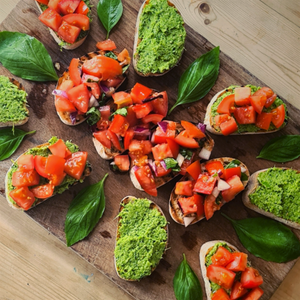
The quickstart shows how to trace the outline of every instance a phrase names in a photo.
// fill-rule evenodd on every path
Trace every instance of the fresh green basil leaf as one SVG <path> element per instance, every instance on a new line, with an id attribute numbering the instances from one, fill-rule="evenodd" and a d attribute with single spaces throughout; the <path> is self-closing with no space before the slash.
<path id="1" fill-rule="evenodd" d="M 127 108 L 128 107 L 125 107 L 118 109 L 113 113 L 111 114 L 109 118 L 110 120 L 112 119 L 114 115 L 118 114 L 122 116 L 126 117 L 128 113 Z"/>
<path id="2" fill-rule="evenodd" d="M 0 161 L 1 161 L 10 157 L 17 149 L 24 138 L 25 136 L 34 133 L 36 131 L 26 132 L 16 128 L 13 129 L 11 128 L 0 129 Z"/>
<path id="3" fill-rule="evenodd" d="M 87 121 L 88 125 L 92 126 L 93 125 L 97 123 L 100 119 L 101 115 L 100 111 L 94 107 L 91 108 L 87 111 L 86 116 L 88 117 Z"/>
<path id="4" fill-rule="evenodd" d="M 231 161 L 227 166 L 226 164 L 225 169 L 233 168 L 238 166 L 242 163 L 241 162 L 237 160 L 235 160 Z"/>
<path id="5" fill-rule="evenodd" d="M 252 254 L 265 260 L 279 263 L 286 262 L 293 260 L 300 256 L 300 242 L 298 239 L 289 228 L 278 222 L 267 218 L 250 218 L 239 220 L 233 220 L 222 213 L 232 224 L 243 246 Z"/>
<path id="6" fill-rule="evenodd" d="M 249 177 L 244 173 L 242 171 L 241 176 L 241 181 L 247 181 Z"/>
<path id="7" fill-rule="evenodd" d="M 123 6 L 121 0 L 101 0 L 98 2 L 97 9 L 97 13 L 100 20 L 107 31 L 107 35 L 106 38 L 108 39 L 109 34 L 111 30 L 117 23 L 121 17 L 123 12 Z"/>
<path id="8" fill-rule="evenodd" d="M 300 135 L 285 135 L 278 137 L 274 138 L 267 142 L 260 152 L 257 158 L 260 158 L 276 162 L 280 162 L 282 163 L 290 161 L 297 159 L 300 155 Z"/>
<path id="9" fill-rule="evenodd" d="M 169 111 L 169 115 L 173 110 L 174 108 L 180 105 L 195 102 L 199 100 L 205 96 L 210 90 L 215 83 L 217 79 L 219 71 L 220 62 L 219 57 L 219 47 L 215 47 L 215 48 L 203 55 L 196 59 L 185 71 L 181 77 L 179 82 L 178 93 L 177 101 Z"/>
<path id="10" fill-rule="evenodd" d="M 3 65 L 6 68 L 13 74 L 22 78 L 34 81 L 54 81 L 59 80 L 55 70 L 50 56 L 43 44 L 33 37 L 19 32 L 14 32 L 2 31 L 0 34 L 0 61 Z"/>
<path id="11" fill-rule="evenodd" d="M 193 270 L 191 268 L 187 262 L 186 259 L 185 255 L 183 253 L 183 260 L 180 264 L 176 271 L 173 281 L 173 285 L 175 296 L 177 300 L 199 300 L 203 299 L 203 295 L 201 286 L 199 281 Z"/>
<path id="12" fill-rule="evenodd" d="M 81 240 L 87 236 L 94 228 L 102 216 L 105 208 L 104 182 L 108 174 L 106 174 L 101 181 L 97 183 L 84 188 L 78 193 L 71 203 L 69 208 L 67 214 L 65 222 L 65 232 L 66 236 L 67 246 L 70 246 Z"/>
<path id="13" fill-rule="evenodd" d="M 176 172 L 180 172 L 181 170 L 180 166 L 178 164 L 177 160 L 176 160 L 173 158 L 165 158 L 164 161 L 166 165 L 167 170 L 168 169 L 172 169 L 172 171 Z"/>
<path id="14" fill-rule="evenodd" d="M 191 151 L 191 150 L 187 148 L 183 148 L 181 147 L 179 152 L 185 159 L 190 160 L 191 160 L 191 159 L 193 155 L 193 151 Z"/>
<path id="15" fill-rule="evenodd" d="M 117 60 L 117 55 L 116 55 L 111 51 L 107 52 L 106 52 L 104 56 Z"/>

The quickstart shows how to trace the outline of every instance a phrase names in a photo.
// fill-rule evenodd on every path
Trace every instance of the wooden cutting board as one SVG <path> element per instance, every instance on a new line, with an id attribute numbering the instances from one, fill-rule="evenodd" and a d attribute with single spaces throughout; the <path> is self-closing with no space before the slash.
<path id="1" fill-rule="evenodd" d="M 64 223 L 66 214 L 71 201 L 80 189 L 101 179 L 106 172 L 110 174 L 105 184 L 106 208 L 104 215 L 96 227 L 88 237 L 71 248 L 137 299 L 175 299 L 172 283 L 175 272 L 182 259 L 182 254 L 185 253 L 187 260 L 199 279 L 202 281 L 199 265 L 199 249 L 204 242 L 215 239 L 227 240 L 243 251 L 247 252 L 240 243 L 231 225 L 218 211 L 210 221 L 203 221 L 187 228 L 174 223 L 168 214 L 168 198 L 176 179 L 159 189 L 157 198 L 149 197 L 133 187 L 127 174 L 115 174 L 110 170 L 108 162 L 101 159 L 96 153 L 86 123 L 73 127 L 69 127 L 61 123 L 55 111 L 52 93 L 56 83 L 35 83 L 21 79 L 29 96 L 30 121 L 20 128 L 27 131 L 37 130 L 36 134 L 26 138 L 12 158 L 15 159 L 27 149 L 43 143 L 54 135 L 66 140 L 70 139 L 79 145 L 81 149 L 89 152 L 89 159 L 93 167 L 93 174 L 83 184 L 78 185 L 61 195 L 55 197 L 27 212 L 28 215 L 60 239 L 65 242 Z M 115 219 L 121 199 L 128 195 L 150 198 L 160 205 L 165 213 L 169 222 L 169 249 L 158 267 L 152 275 L 137 282 L 127 282 L 118 278 L 114 269 L 113 255 L 117 224 Z M 99 22 L 96 12 L 97 1 L 93 0 L 93 21 L 90 35 L 81 47 L 72 51 L 60 50 L 46 28 L 38 20 L 38 11 L 33 0 L 24 0 L 19 3 L 0 27 L 0 30 L 17 31 L 26 33 L 39 39 L 46 47 L 54 63 L 58 62 L 60 66 L 59 76 L 66 69 L 72 57 L 79 57 L 88 52 L 94 51 L 96 42 L 105 39 L 106 31 Z M 251 173 L 277 164 L 255 158 L 264 144 L 271 138 L 285 134 L 299 134 L 300 129 L 297 123 L 300 111 L 287 103 L 290 118 L 288 126 L 278 133 L 266 135 L 238 136 L 225 137 L 212 135 L 215 141 L 215 147 L 211 158 L 226 156 L 238 158 L 248 166 Z M 168 92 L 171 106 L 176 100 L 178 82 L 181 75 L 188 65 L 198 57 L 214 47 L 207 40 L 187 26 L 186 50 L 179 65 L 166 75 L 159 78 L 142 78 L 135 74 L 132 67 L 127 81 L 123 84 L 122 89 L 130 89 L 137 81 L 150 87 Z M 196 122 L 203 121 L 207 104 L 216 92 L 232 84 L 245 84 L 264 85 L 259 80 L 227 56 L 221 53 L 221 63 L 219 77 L 214 87 L 204 99 L 192 105 L 187 105 L 174 110 L 170 118 L 175 121 L 186 120 Z M 133 38 L 137 13 L 142 1 L 129 1 L 123 1 L 124 9 L 122 18 L 110 34 L 110 38 L 115 41 L 119 51 L 125 47 L 132 53 Z M 253 266 L 258 268 L 264 278 L 263 289 L 265 293 L 262 299 L 269 299 L 296 261 L 283 264 L 267 262 L 248 254 Z M 235 219 L 251 217 L 259 215 L 245 208 L 240 196 L 222 208 L 222 212 Z M 11 164 L 10 159 L 0 163 L 0 193 L 4 193 L 4 177 Z M 300 163 L 296 161 L 285 165 L 300 169 Z M 11 75 L 6 69 L 0 66 L 0 74 Z M 299 238 L 300 232 L 293 230 Z M 272 87 L 276 92 L 276 87 Z"/>

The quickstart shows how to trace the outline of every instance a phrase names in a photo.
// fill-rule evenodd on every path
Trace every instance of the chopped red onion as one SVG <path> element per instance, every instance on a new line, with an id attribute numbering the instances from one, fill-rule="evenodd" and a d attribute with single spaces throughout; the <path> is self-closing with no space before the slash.
<path id="1" fill-rule="evenodd" d="M 224 173 L 220 170 L 217 172 L 219 177 L 221 177 L 223 174 Z"/>
<path id="2" fill-rule="evenodd" d="M 183 219 L 185 227 L 189 226 L 193 221 L 194 221 L 195 217 L 183 217 Z"/>
<path id="3" fill-rule="evenodd" d="M 161 160 L 160 163 L 162 167 L 166 170 L 168 170 L 166 164 L 164 160 Z"/>
<path id="4" fill-rule="evenodd" d="M 137 169 L 138 171 L 139 167 L 134 165 L 131 170 L 132 170 L 133 173 L 135 173 Z"/>
<path id="5" fill-rule="evenodd" d="M 99 105 L 99 104 L 96 98 L 92 95 L 90 98 L 89 103 L 89 108 L 92 107 L 98 107 Z"/>
<path id="6" fill-rule="evenodd" d="M 206 125 L 201 123 L 198 123 L 197 127 L 204 133 L 205 133 L 206 129 Z"/>
<path id="7" fill-rule="evenodd" d="M 56 89 L 54 90 L 53 90 L 52 94 L 57 96 L 61 96 L 68 99 L 68 96 L 66 92 L 61 90 Z"/>
<path id="8" fill-rule="evenodd" d="M 134 130 L 134 134 L 138 136 L 149 136 L 150 134 L 150 130 L 148 128 L 140 127 L 136 127 Z"/>
<path id="9" fill-rule="evenodd" d="M 210 157 L 211 153 L 212 152 L 206 149 L 207 148 L 202 148 L 199 154 L 199 157 L 203 159 L 208 160 Z"/>
<path id="10" fill-rule="evenodd" d="M 109 111 L 110 113 L 110 106 L 108 105 L 104 106 L 100 106 L 99 109 L 100 112 Z"/>
<path id="11" fill-rule="evenodd" d="M 72 125 L 76 124 L 76 118 L 78 114 L 77 110 L 76 112 L 74 112 L 70 113 L 70 117 L 72 124 Z"/>
<path id="12" fill-rule="evenodd" d="M 100 85 L 99 83 L 101 89 L 104 93 L 108 93 L 110 90 L 110 88 L 106 86 L 100 81 Z"/>
<path id="13" fill-rule="evenodd" d="M 168 126 L 168 122 L 162 121 L 157 123 L 159 124 L 158 125 L 164 133 L 167 131 Z"/>
<path id="14" fill-rule="evenodd" d="M 148 159 L 148 163 L 150 167 L 157 177 L 157 168 L 155 163 L 156 162 L 151 159 Z"/>
<path id="15" fill-rule="evenodd" d="M 184 156 L 179 153 L 176 159 L 178 163 L 178 164 L 180 168 L 183 163 L 185 158 L 184 157 Z"/>
<path id="16" fill-rule="evenodd" d="M 220 180 L 219 178 L 217 187 L 219 191 L 221 191 L 228 190 L 231 186 L 225 181 L 221 179 Z"/>
<path id="17" fill-rule="evenodd" d="M 212 195 L 216 198 L 217 198 L 220 192 L 221 191 L 217 188 L 219 187 L 215 187 L 212 192 Z"/>

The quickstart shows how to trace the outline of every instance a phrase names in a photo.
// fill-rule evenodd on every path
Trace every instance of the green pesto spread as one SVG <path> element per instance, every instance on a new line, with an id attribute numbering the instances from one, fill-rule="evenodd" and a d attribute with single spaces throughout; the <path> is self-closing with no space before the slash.
<path id="1" fill-rule="evenodd" d="M 123 208 L 119 215 L 120 220 L 118 233 L 118 237 L 114 253 L 116 261 L 116 266 L 119 274 L 122 278 L 132 280 L 140 280 L 142 277 L 150 275 L 152 271 L 158 264 L 165 250 L 167 242 L 167 233 L 165 227 L 168 224 L 165 218 L 158 210 L 150 208 L 151 202 L 147 199 L 140 199 L 132 198 L 128 204 L 123 205 Z"/>
<path id="2" fill-rule="evenodd" d="M 17 122 L 23 120 L 28 117 L 28 112 L 24 104 L 28 103 L 26 102 L 27 93 L 24 91 L 19 89 L 17 86 L 10 82 L 9 78 L 1 75 L 0 78 L 0 123 L 13 122 Z"/>
<path id="3" fill-rule="evenodd" d="M 140 18 L 139 31 L 139 42 L 135 54 L 137 61 L 137 70 L 143 74 L 156 73 L 163 73 L 176 65 L 180 58 L 184 49 L 184 45 L 186 33 L 183 20 L 177 9 L 173 6 L 169 6 L 167 0 L 151 0 L 144 7 Z"/>
<path id="4" fill-rule="evenodd" d="M 213 104 L 211 109 L 211 113 L 212 121 L 215 119 L 213 117 L 219 114 L 217 111 L 218 106 L 224 98 L 228 96 L 229 95 L 234 94 L 234 91 L 237 86 L 232 85 L 226 89 L 226 92 L 221 95 Z M 238 133 L 249 132 L 254 132 L 261 131 L 264 130 L 260 128 L 254 124 L 238 124 L 237 122 L 238 128 Z M 277 97 L 273 104 L 269 107 L 267 108 L 263 107 L 263 112 L 269 112 L 282 104 L 284 105 L 285 111 L 287 113 L 287 109 L 285 104 L 281 99 Z M 253 85 L 246 85 L 246 86 L 251 88 L 251 94 L 253 94 L 258 90 L 261 88 Z M 278 129 L 271 122 L 269 129 L 266 131 L 270 131 Z M 220 128 L 217 126 L 213 126 L 215 130 L 220 132 Z M 280 128 L 284 127 L 287 123 L 285 121 L 282 126 Z M 231 117 L 234 117 L 233 113 Z M 287 120 L 287 116 L 286 114 L 286 118 Z"/>
<path id="5" fill-rule="evenodd" d="M 273 167 L 267 170 L 267 171 L 259 173 L 258 178 L 258 182 L 259 184 L 255 191 L 249 195 L 251 203 L 257 206 L 261 209 L 284 219 L 299 223 L 300 223 L 300 174 L 295 170 L 288 169 L 286 170 Z"/>

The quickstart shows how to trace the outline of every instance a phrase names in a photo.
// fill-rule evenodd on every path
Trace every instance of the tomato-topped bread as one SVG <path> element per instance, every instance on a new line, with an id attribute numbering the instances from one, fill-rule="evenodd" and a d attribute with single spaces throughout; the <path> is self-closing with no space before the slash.
<path id="1" fill-rule="evenodd" d="M 40 12 L 39 20 L 48 27 L 50 33 L 59 46 L 68 50 L 72 50 L 80 46 L 86 38 L 90 30 L 91 16 L 91 8 L 89 0 L 35 0 L 36 3 Z"/>
<path id="2" fill-rule="evenodd" d="M 219 210 L 223 205 L 232 200 L 242 191 L 244 190 L 249 180 L 250 174 L 248 169 L 243 163 L 236 159 L 225 157 L 210 160 L 201 164 L 199 159 L 186 168 L 186 175 L 181 180 L 177 182 L 175 187 L 171 193 L 169 203 L 169 211 L 173 220 L 179 224 L 187 226 L 196 223 L 205 218 L 208 220 L 212 217 L 215 211 Z"/>
<path id="3" fill-rule="evenodd" d="M 202 245 L 200 249 L 200 262 L 201 272 L 204 280 L 206 293 L 208 300 L 216 300 L 220 299 L 225 300 L 239 299 L 252 300 L 259 300 L 264 293 L 260 286 L 263 284 L 263 278 L 257 269 L 253 268 L 248 260 L 248 254 L 241 252 L 235 247 L 227 242 L 217 240 L 208 242 Z"/>
<path id="4" fill-rule="evenodd" d="M 241 134 L 254 134 L 271 133 L 279 130 L 287 124 L 287 108 L 283 101 L 268 87 L 259 87 L 251 85 L 247 85 L 242 87 L 238 86 L 231 86 L 226 89 L 221 91 L 214 96 L 208 105 L 204 122 L 207 126 L 207 130 L 212 133 L 220 135 Z"/>
<path id="5" fill-rule="evenodd" d="M 79 150 L 78 146 L 68 141 L 65 142 L 57 137 L 52 137 L 48 142 L 30 149 L 20 156 L 13 164 L 6 174 L 5 184 L 6 190 L 6 198 L 10 206 L 17 209 L 27 210 L 33 207 L 51 197 L 57 194 L 61 194 L 71 186 L 79 182 L 83 182 L 86 176 L 90 176 L 91 167 L 87 159 L 87 152 Z"/>

